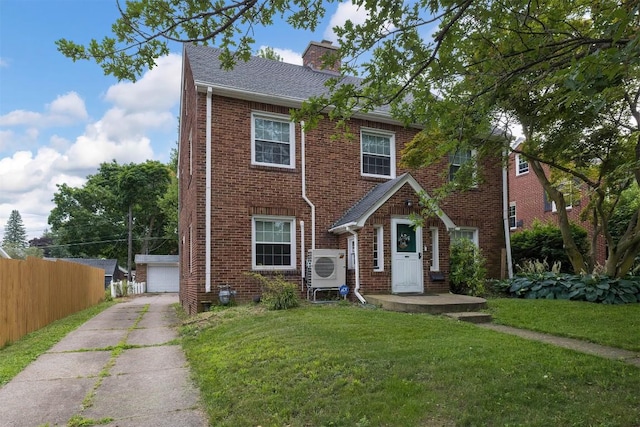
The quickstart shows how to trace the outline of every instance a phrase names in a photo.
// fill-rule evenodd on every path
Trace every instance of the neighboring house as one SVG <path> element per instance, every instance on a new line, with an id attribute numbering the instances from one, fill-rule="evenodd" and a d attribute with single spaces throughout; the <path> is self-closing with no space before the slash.
<path id="1" fill-rule="evenodd" d="M 112 281 L 118 281 L 126 279 L 126 270 L 123 271 L 118 265 L 117 259 L 99 259 L 77 258 L 46 258 L 49 259 L 58 259 L 64 261 L 79 263 L 93 267 L 103 269 L 105 272 L 105 289 L 110 285 Z"/>
<path id="2" fill-rule="evenodd" d="M 530 228 L 535 220 L 558 224 L 558 217 L 555 203 L 549 199 L 537 177 L 524 156 L 512 152 L 509 157 L 509 170 L 508 174 L 509 188 L 509 227 L 511 233 Z M 572 181 L 568 181 L 563 191 L 565 198 L 569 220 L 583 227 L 587 232 L 590 240 L 593 233 L 592 225 L 587 221 L 583 221 L 579 218 L 583 208 L 588 204 L 588 197 L 585 191 Z M 604 265 L 606 255 L 604 239 L 599 239 L 596 254 L 597 263 Z M 516 150 L 520 149 L 522 142 L 517 142 Z M 549 169 L 545 164 L 544 169 L 548 173 Z"/>
<path id="3" fill-rule="evenodd" d="M 413 230 L 409 215 L 420 211 L 418 193 L 439 187 L 472 153 L 456 153 L 432 168 L 408 171 L 399 164 L 402 149 L 420 129 L 402 127 L 384 108 L 365 114 L 357 114 L 347 123 L 355 139 L 331 138 L 337 131 L 334 123 L 325 118 L 311 131 L 290 120 L 289 109 L 299 107 L 306 98 L 326 92 L 325 82 L 338 74 L 333 70 L 321 70 L 321 56 L 336 49 L 330 42 L 311 43 L 303 55 L 304 67 L 256 57 L 240 62 L 230 72 L 220 69 L 219 49 L 184 44 L 180 119 L 179 172 L 180 301 L 189 314 L 202 310 L 204 302 L 216 302 L 220 286 L 229 285 L 241 303 L 260 295 L 259 285 L 245 273 L 282 273 L 287 280 L 300 284 L 304 296 L 310 277 L 306 270 L 309 249 L 342 249 L 347 257 L 346 283 L 352 296 L 364 301 L 367 294 L 448 292 L 449 246 L 451 238 L 470 238 L 483 249 L 490 277 L 499 277 L 504 244 L 501 163 L 498 159 L 483 159 L 478 166 L 486 180 L 477 187 L 441 202 L 438 216 L 427 219 L 424 227 Z"/>
<path id="4" fill-rule="evenodd" d="M 179 255 L 149 255 L 135 254 L 136 274 L 136 282 L 146 282 L 146 291 L 149 293 L 162 292 L 179 292 Z"/>

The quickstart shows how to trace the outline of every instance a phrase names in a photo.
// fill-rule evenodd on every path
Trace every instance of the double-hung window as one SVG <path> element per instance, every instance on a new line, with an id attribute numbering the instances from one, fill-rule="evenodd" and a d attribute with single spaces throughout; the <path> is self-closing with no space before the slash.
<path id="1" fill-rule="evenodd" d="M 478 238 L 478 229 L 474 227 L 462 227 L 451 231 L 450 236 L 452 242 L 461 239 L 466 239 L 470 240 L 477 246 L 479 245 Z"/>
<path id="2" fill-rule="evenodd" d="M 510 202 L 508 210 L 508 215 L 509 229 L 513 229 L 517 228 L 516 207 L 516 202 Z"/>
<path id="3" fill-rule="evenodd" d="M 376 130 L 363 129 L 361 132 L 361 175 L 366 176 L 390 178 L 395 178 L 395 138 L 393 134 Z"/>
<path id="4" fill-rule="evenodd" d="M 252 164 L 289 168 L 295 168 L 295 129 L 294 125 L 287 116 L 253 113 L 252 116 Z"/>
<path id="5" fill-rule="evenodd" d="M 456 174 L 465 163 L 474 161 L 475 150 L 471 150 L 459 149 L 454 153 L 449 155 L 449 181 L 453 181 Z"/>
<path id="6" fill-rule="evenodd" d="M 295 219 L 287 217 L 253 217 L 253 269 L 260 269 L 289 270 L 295 268 Z"/>
<path id="7" fill-rule="evenodd" d="M 522 155 L 518 154 L 516 156 L 516 175 L 521 175 L 525 174 L 529 172 L 529 163 Z"/>

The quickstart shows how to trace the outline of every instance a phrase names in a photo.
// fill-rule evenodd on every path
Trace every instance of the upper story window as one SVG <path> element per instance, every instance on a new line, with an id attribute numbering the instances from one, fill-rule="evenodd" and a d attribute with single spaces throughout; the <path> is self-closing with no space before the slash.
<path id="1" fill-rule="evenodd" d="M 529 172 L 529 163 L 522 155 L 518 154 L 516 156 L 516 175 L 520 175 L 525 174 Z"/>
<path id="2" fill-rule="evenodd" d="M 393 134 L 376 130 L 363 129 L 361 132 L 361 175 L 368 176 L 390 178 L 394 178 L 396 173 L 395 166 L 395 138 Z"/>
<path id="3" fill-rule="evenodd" d="M 294 124 L 287 116 L 256 113 L 252 113 L 252 164 L 289 168 L 295 168 L 295 129 Z"/>
<path id="4" fill-rule="evenodd" d="M 253 217 L 253 269 L 291 270 L 295 268 L 295 222 L 294 218 L 286 217 Z"/>
<path id="5" fill-rule="evenodd" d="M 465 162 L 473 161 L 476 153 L 475 150 L 471 150 L 459 149 L 454 153 L 449 155 L 449 181 L 453 181 L 456 174 Z"/>

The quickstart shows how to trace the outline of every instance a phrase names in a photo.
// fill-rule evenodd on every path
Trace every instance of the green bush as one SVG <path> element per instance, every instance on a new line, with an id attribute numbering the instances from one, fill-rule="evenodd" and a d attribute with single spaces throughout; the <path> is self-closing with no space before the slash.
<path id="1" fill-rule="evenodd" d="M 451 243 L 450 254 L 450 286 L 451 292 L 458 294 L 465 294 L 477 296 L 485 293 L 486 270 L 485 266 L 485 261 L 479 248 L 469 239 L 457 239 Z"/>
<path id="2" fill-rule="evenodd" d="M 509 291 L 512 296 L 530 299 L 565 299 L 585 301 L 609 304 L 619 304 L 640 302 L 640 277 L 620 279 L 592 274 L 582 276 L 565 274 L 556 274 L 548 272 L 532 275 L 518 276 L 511 281 Z"/>
<path id="3" fill-rule="evenodd" d="M 532 228 L 514 233 L 511 237 L 511 241 L 512 257 L 514 266 L 523 264 L 528 261 L 548 262 L 549 266 L 560 262 L 561 271 L 565 273 L 572 273 L 572 267 L 565 250 L 560 228 L 553 224 L 534 221 Z M 586 230 L 572 222 L 571 227 L 571 231 L 579 251 L 584 254 L 588 253 L 589 249 L 589 244 Z"/>
<path id="4" fill-rule="evenodd" d="M 285 280 L 282 274 L 279 274 L 269 277 L 256 273 L 248 273 L 248 275 L 260 282 L 262 289 L 262 294 L 261 301 L 266 305 L 269 310 L 284 310 L 296 307 L 300 304 L 298 287 L 294 284 Z"/>

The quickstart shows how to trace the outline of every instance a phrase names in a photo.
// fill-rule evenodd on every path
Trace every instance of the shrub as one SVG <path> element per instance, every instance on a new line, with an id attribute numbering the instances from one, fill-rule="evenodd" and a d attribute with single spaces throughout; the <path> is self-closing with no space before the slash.
<path id="1" fill-rule="evenodd" d="M 534 221 L 532 228 L 514 233 L 511 237 L 512 255 L 514 266 L 529 261 L 548 262 L 551 266 L 560 262 L 561 271 L 567 273 L 572 272 L 572 267 L 565 250 L 560 228 L 553 224 Z M 571 231 L 579 251 L 584 254 L 588 252 L 589 248 L 589 244 L 586 230 L 572 222 L 571 227 Z"/>
<path id="2" fill-rule="evenodd" d="M 485 261 L 479 248 L 469 239 L 458 239 L 452 242 L 450 250 L 450 287 L 452 292 L 458 294 L 481 295 L 485 294 L 486 269 L 484 265 Z"/>
<path id="3" fill-rule="evenodd" d="M 512 280 L 509 291 L 512 296 L 530 299 L 566 299 L 611 304 L 619 304 L 640 302 L 640 278 L 612 278 L 595 274 L 583 275 L 556 274 L 549 272 L 532 275 L 518 276 Z"/>
<path id="4" fill-rule="evenodd" d="M 285 280 L 282 274 L 279 274 L 269 277 L 256 273 L 246 273 L 261 283 L 262 293 L 261 301 L 266 305 L 269 310 L 284 310 L 296 307 L 300 304 L 298 290 L 296 285 Z"/>

